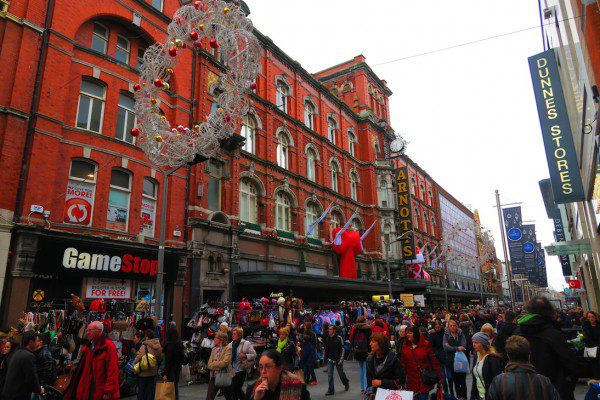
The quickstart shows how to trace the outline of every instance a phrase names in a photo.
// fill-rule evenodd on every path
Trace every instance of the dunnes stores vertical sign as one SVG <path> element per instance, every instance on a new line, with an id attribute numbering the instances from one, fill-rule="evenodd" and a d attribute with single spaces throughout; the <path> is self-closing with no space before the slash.
<path id="1" fill-rule="evenodd" d="M 413 230 L 411 196 L 408 175 L 408 167 L 402 167 L 398 169 L 397 176 L 398 204 L 399 223 L 398 224 L 397 234 L 400 235 Z M 403 259 L 407 260 L 416 259 L 415 248 L 413 234 L 407 234 L 401 239 Z"/>
<path id="2" fill-rule="evenodd" d="M 543 138 L 553 191 L 556 203 L 567 203 L 581 201 L 585 198 L 570 125 L 556 57 L 554 50 L 552 49 L 528 58 L 529 64 Z"/>

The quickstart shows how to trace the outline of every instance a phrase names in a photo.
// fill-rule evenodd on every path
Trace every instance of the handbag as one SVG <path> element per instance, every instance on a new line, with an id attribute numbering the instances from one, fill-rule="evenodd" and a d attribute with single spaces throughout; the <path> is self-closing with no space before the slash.
<path id="1" fill-rule="evenodd" d="M 146 345 L 144 345 L 146 348 L 146 352 L 139 362 L 138 363 L 134 365 L 134 371 L 137 375 L 138 374 L 156 367 L 157 365 L 157 361 L 154 355 L 150 354 Z"/>
<path id="2" fill-rule="evenodd" d="M 419 370 L 421 378 L 422 381 L 425 386 L 432 386 L 439 382 L 439 378 L 437 372 L 431 369 L 422 369 L 413 351 L 412 355 Z"/>
<path id="3" fill-rule="evenodd" d="M 594 347 L 585 347 L 584 350 L 584 358 L 597 358 L 598 348 L 598 346 Z"/>
<path id="4" fill-rule="evenodd" d="M 135 364 L 134 359 L 130 359 L 125 365 L 123 371 L 124 369 L 125 374 L 132 376 L 135 376 Z"/>
<path id="5" fill-rule="evenodd" d="M 189 383 L 191 380 L 190 366 L 186 364 L 187 365 L 182 365 L 181 371 L 180 374 L 180 382 Z"/>
<path id="6" fill-rule="evenodd" d="M 216 372 L 215 375 L 215 387 L 220 388 L 226 388 L 231 386 L 232 384 L 232 376 L 227 372 Z"/>
<path id="7" fill-rule="evenodd" d="M 154 400 L 175 400 L 176 397 L 174 383 L 172 382 L 157 382 L 156 384 Z"/>
<path id="8" fill-rule="evenodd" d="M 62 393 L 64 393 L 68 387 L 70 383 L 72 378 L 72 374 L 63 374 L 65 375 L 60 375 L 55 379 L 54 386 L 55 389 Z"/>

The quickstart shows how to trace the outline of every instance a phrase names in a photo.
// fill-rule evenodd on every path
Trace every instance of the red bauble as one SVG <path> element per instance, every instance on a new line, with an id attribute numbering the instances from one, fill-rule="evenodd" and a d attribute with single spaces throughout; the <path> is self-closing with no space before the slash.
<path id="1" fill-rule="evenodd" d="M 253 91 L 254 90 L 258 87 L 257 86 L 256 82 L 252 82 L 250 85 L 250 87 Z"/>
<path id="2" fill-rule="evenodd" d="M 194 44 L 194 46 L 198 49 L 200 49 L 202 47 L 202 43 L 200 41 L 196 41 Z"/>
<path id="3" fill-rule="evenodd" d="M 135 85 L 134 83 L 133 90 L 136 92 L 140 90 L 141 90 L 141 85 L 137 83 Z"/>
<path id="4" fill-rule="evenodd" d="M 189 36 L 190 36 L 190 39 L 194 41 L 198 40 L 199 36 L 198 32 L 194 31 L 192 31 Z"/>
<path id="5" fill-rule="evenodd" d="M 195 9 L 197 9 L 198 11 L 200 4 L 201 6 L 201 1 L 195 1 L 194 4 Z"/>
<path id="6" fill-rule="evenodd" d="M 169 54 L 170 56 L 175 57 L 177 55 L 177 51 L 176 47 L 173 47 L 169 48 Z"/>
<path id="7" fill-rule="evenodd" d="M 159 88 L 163 86 L 163 81 L 160 79 L 158 78 L 154 80 L 154 85 Z"/>
<path id="8" fill-rule="evenodd" d="M 211 38 L 209 43 L 211 48 L 217 48 L 218 46 L 217 40 L 213 38 L 212 40 Z"/>
<path id="9" fill-rule="evenodd" d="M 139 129 L 134 127 L 135 128 L 132 128 L 130 132 L 133 137 L 137 137 L 140 133 L 140 130 Z"/>
<path id="10" fill-rule="evenodd" d="M 230 122 L 231 118 L 230 114 L 225 114 L 224 119 L 226 122 Z"/>

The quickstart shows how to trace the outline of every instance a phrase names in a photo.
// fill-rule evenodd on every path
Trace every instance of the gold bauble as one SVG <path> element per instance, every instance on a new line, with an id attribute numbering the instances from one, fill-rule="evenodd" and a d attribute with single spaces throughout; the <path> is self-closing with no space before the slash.
<path id="1" fill-rule="evenodd" d="M 224 13 L 226 14 L 230 12 L 231 11 L 229 7 L 225 7 L 223 10 Z"/>
<path id="2" fill-rule="evenodd" d="M 170 68 L 166 68 L 166 73 L 170 75 L 174 73 L 173 69 L 169 67 Z"/>
<path id="3" fill-rule="evenodd" d="M 158 135 L 156 137 L 155 135 L 155 140 L 158 142 L 162 142 L 163 140 L 162 136 Z"/>
<path id="4" fill-rule="evenodd" d="M 199 29 L 203 30 L 205 26 L 204 24 L 199 24 Z"/>
<path id="5" fill-rule="evenodd" d="M 157 99 L 155 98 L 151 98 L 151 100 L 152 104 L 156 104 L 157 103 Z"/>

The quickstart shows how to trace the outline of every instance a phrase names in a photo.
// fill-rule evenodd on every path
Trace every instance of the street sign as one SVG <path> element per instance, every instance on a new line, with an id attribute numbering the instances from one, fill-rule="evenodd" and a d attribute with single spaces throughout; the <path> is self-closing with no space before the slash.
<path id="1" fill-rule="evenodd" d="M 551 244 L 545 247 L 546 251 L 548 255 L 556 255 L 560 256 L 565 255 L 571 255 L 592 254 L 591 245 L 588 239 L 580 239 L 578 240 L 551 243 Z"/>
<path id="2" fill-rule="evenodd" d="M 414 307 L 415 305 L 414 298 L 413 294 L 400 294 L 400 299 L 405 307 Z"/>

